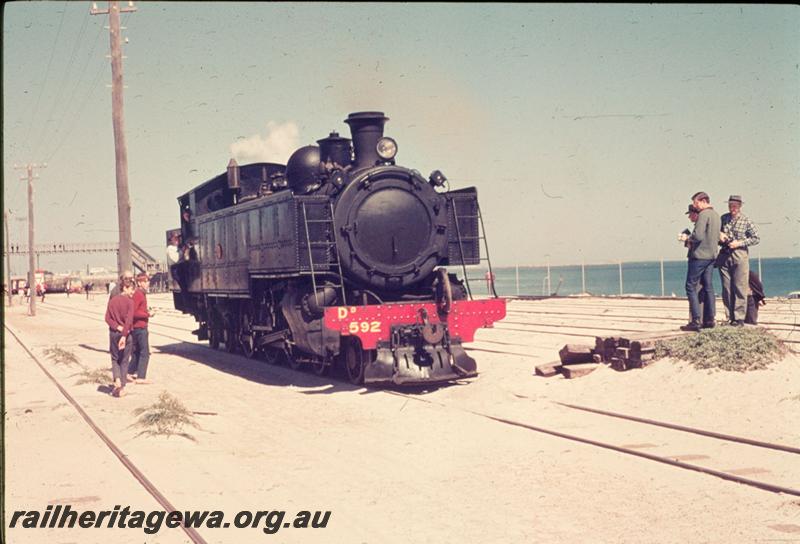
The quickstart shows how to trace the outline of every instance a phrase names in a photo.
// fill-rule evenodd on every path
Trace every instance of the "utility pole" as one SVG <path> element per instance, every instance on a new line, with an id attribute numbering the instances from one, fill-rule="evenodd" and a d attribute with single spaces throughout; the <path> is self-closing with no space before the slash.
<path id="1" fill-rule="evenodd" d="M 24 166 L 13 165 L 15 169 L 21 169 L 25 168 L 27 171 L 27 175 L 19 179 L 28 181 L 28 237 L 29 271 L 28 276 L 29 296 L 29 315 L 34 316 L 36 315 L 35 301 L 36 297 L 35 286 L 35 266 L 34 233 L 33 193 L 33 180 L 39 176 L 33 174 L 33 168 L 46 168 L 47 164 L 38 165 L 34 163 L 30 163 Z"/>
<path id="2" fill-rule="evenodd" d="M 11 279 L 11 267 L 10 262 L 11 258 L 10 251 L 10 242 L 8 220 L 8 212 L 4 211 L 5 241 L 6 265 L 6 282 L 8 302 L 9 306 L 13 305 L 13 299 Z"/>
<path id="3" fill-rule="evenodd" d="M 131 226 L 130 202 L 127 173 L 127 155 L 124 130 L 123 99 L 123 83 L 122 56 L 120 48 L 120 13 L 137 11 L 132 2 L 128 2 L 128 7 L 120 9 L 118 1 L 108 1 L 108 9 L 99 10 L 94 2 L 89 14 L 96 15 L 109 14 L 109 25 L 112 77 L 112 117 L 115 146 L 117 198 L 118 212 L 119 234 L 118 269 L 119 274 L 126 270 L 132 271 Z"/>

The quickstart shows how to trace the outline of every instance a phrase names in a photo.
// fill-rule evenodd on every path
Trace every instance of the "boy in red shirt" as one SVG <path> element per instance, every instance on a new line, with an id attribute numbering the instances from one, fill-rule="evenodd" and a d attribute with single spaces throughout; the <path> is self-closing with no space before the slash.
<path id="1" fill-rule="evenodd" d="M 112 395 L 116 397 L 124 396 L 128 365 L 131 351 L 131 346 L 128 339 L 133 323 L 133 297 L 134 288 L 132 280 L 126 278 L 121 283 L 121 294 L 113 297 L 108 302 L 105 320 L 109 327 L 110 349 L 112 364 L 112 372 L 114 379 L 114 387 Z"/>
<path id="2" fill-rule="evenodd" d="M 131 340 L 133 345 L 133 349 L 128 378 L 132 381 L 142 384 L 152 383 L 146 378 L 149 358 L 148 320 L 153 314 L 148 308 L 146 295 L 149 288 L 149 279 L 146 273 L 140 273 L 136 278 L 138 287 L 134 292 L 132 297 L 134 309 Z"/>

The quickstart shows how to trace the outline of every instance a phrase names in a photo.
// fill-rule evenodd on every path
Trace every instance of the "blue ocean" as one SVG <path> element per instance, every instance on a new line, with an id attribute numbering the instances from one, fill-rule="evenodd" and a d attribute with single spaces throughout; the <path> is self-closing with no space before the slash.
<path id="1" fill-rule="evenodd" d="M 620 269 L 620 264 L 585 265 L 582 270 L 581 265 L 550 266 L 549 290 L 547 266 L 494 267 L 496 292 L 501 296 L 524 295 L 544 295 L 550 293 L 561 295 L 570 295 L 585 292 L 595 295 L 606 295 L 685 296 L 685 278 L 687 266 L 687 261 L 663 261 L 663 275 L 661 262 L 623 262 Z M 782 297 L 793 291 L 800 291 L 800 258 L 762 258 L 760 265 L 761 277 L 767 297 Z M 473 294 L 482 295 L 488 292 L 485 278 L 486 268 L 468 267 L 467 271 Z M 718 270 L 714 270 L 715 291 L 718 295 L 722 292 Z M 752 271 L 759 273 L 759 259 L 751 259 L 750 266 Z M 463 276 L 463 271 L 451 266 L 450 272 L 458 272 L 459 277 Z"/>

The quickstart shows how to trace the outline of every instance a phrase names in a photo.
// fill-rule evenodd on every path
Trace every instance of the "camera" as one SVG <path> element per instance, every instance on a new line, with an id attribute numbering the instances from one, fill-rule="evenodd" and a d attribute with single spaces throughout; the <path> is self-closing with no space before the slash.
<path id="1" fill-rule="evenodd" d="M 720 233 L 720 240 L 718 244 L 721 249 L 730 249 L 730 243 L 734 241 L 734 240 L 724 233 Z"/>

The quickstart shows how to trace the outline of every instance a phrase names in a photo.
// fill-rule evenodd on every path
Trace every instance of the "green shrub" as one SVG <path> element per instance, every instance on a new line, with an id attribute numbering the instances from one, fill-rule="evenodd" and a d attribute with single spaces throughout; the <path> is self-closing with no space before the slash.
<path id="1" fill-rule="evenodd" d="M 183 431 L 184 426 L 188 425 L 199 429 L 200 427 L 196 422 L 192 413 L 175 397 L 165 391 L 160 394 L 157 402 L 149 406 L 138 408 L 132 413 L 140 418 L 132 426 L 144 428 L 135 436 L 146 435 L 152 436 L 163 435 L 169 436 L 176 435 L 195 441 L 193 436 Z"/>
<path id="2" fill-rule="evenodd" d="M 57 345 L 53 347 L 43 350 L 44 355 L 57 364 L 63 364 L 70 366 L 75 364 L 80 365 L 81 363 L 74 354 L 70 351 L 60 348 Z"/>
<path id="3" fill-rule="evenodd" d="M 109 384 L 114 381 L 111 370 L 108 368 L 97 368 L 92 370 L 86 369 L 75 375 L 81 377 L 76 381 L 76 385 L 87 384 Z"/>
<path id="4" fill-rule="evenodd" d="M 764 329 L 753 327 L 734 327 L 725 326 L 712 329 L 703 329 L 698 333 L 688 335 L 656 343 L 656 358 L 669 357 L 686 361 L 700 369 L 717 369 L 742 372 L 761 369 L 783 358 L 787 350 L 783 343 L 776 337 Z"/>

